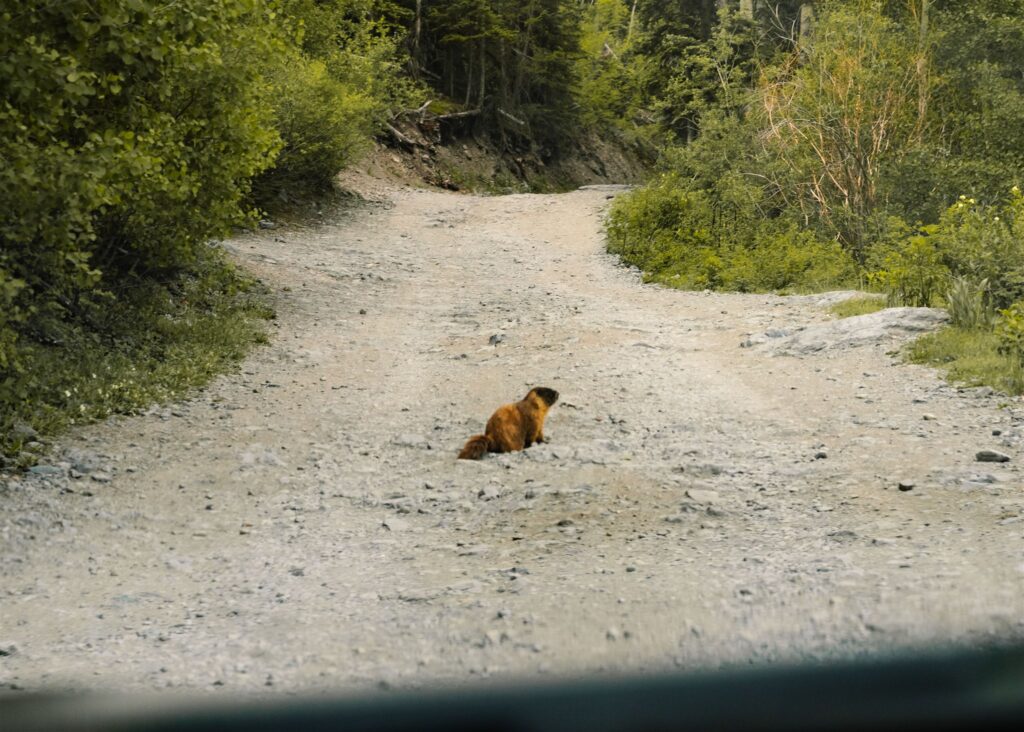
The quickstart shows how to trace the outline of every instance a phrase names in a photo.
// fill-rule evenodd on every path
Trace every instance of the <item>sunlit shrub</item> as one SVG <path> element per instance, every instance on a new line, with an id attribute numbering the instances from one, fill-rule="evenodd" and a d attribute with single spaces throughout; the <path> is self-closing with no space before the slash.
<path id="1" fill-rule="evenodd" d="M 759 221 L 751 206 L 744 206 L 740 186 L 725 186 L 716 201 L 703 191 L 685 190 L 677 177 L 670 175 L 617 201 L 609 218 L 609 250 L 620 255 L 626 262 L 644 269 L 652 280 L 685 289 L 723 289 L 741 291 L 810 290 L 847 284 L 855 277 L 856 267 L 852 257 L 836 243 L 820 241 L 813 232 L 779 221 Z"/>
<path id="2" fill-rule="evenodd" d="M 5 4 L 0 12 L 0 432 L 9 427 L 13 416 L 43 400 L 49 374 L 30 355 L 48 347 L 55 351 L 52 361 L 68 377 L 78 345 L 66 337 L 77 329 L 98 343 L 118 343 L 100 325 L 124 293 L 170 281 L 198 263 L 210 239 L 222 236 L 249 219 L 245 204 L 251 177 L 269 165 L 278 146 L 262 70 L 285 48 L 286 26 L 269 5 L 248 0 L 137 0 L 65 0 L 61 2 Z M 121 318 L 136 319 L 130 310 L 120 309 Z"/>
<path id="3" fill-rule="evenodd" d="M 1018 302 L 1001 311 L 1001 318 L 997 327 L 997 333 L 999 340 L 999 352 L 1011 356 L 1024 366 L 1024 302 Z"/>
<path id="4" fill-rule="evenodd" d="M 273 77 L 273 107 L 276 128 L 281 136 L 283 146 L 272 167 L 257 179 L 254 185 L 257 198 L 263 203 L 273 196 L 296 199 L 308 194 L 329 188 L 334 177 L 370 141 L 374 103 L 358 92 L 348 87 L 329 74 L 326 65 L 321 61 L 308 59 L 296 53 L 289 62 L 275 69 Z"/>
<path id="5" fill-rule="evenodd" d="M 944 264 L 934 241 L 924 232 L 906 239 L 902 246 L 886 256 L 882 263 L 884 268 L 871 274 L 870 280 L 886 292 L 891 305 L 916 306 L 933 306 L 945 290 L 950 278 L 950 272 Z"/>

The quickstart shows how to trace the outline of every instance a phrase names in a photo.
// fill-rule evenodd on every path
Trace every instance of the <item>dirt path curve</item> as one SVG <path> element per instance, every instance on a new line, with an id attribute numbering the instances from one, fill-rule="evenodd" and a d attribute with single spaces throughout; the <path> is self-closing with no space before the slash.
<path id="1" fill-rule="evenodd" d="M 995 396 L 947 387 L 926 369 L 895 365 L 882 345 L 785 358 L 738 346 L 748 333 L 827 319 L 811 298 L 683 293 L 648 287 L 602 252 L 601 217 L 609 195 L 597 189 L 556 196 L 477 197 L 394 189 L 385 204 L 366 207 L 319 228 L 271 231 L 232 242 L 242 258 L 279 292 L 279 329 L 273 343 L 191 402 L 83 430 L 57 446 L 51 474 L 8 479 L 0 488 L 0 683 L 20 687 L 187 688 L 268 691 L 408 686 L 547 674 L 632 671 L 841 656 L 937 641 L 1024 637 L 1024 504 L 1018 454 L 1024 416 Z M 547 422 L 551 444 L 473 464 L 453 457 L 497 405 L 541 383 L 564 395 Z M 1009 452 L 1015 460 L 1002 466 L 975 463 L 975 452 L 986 447 Z"/>

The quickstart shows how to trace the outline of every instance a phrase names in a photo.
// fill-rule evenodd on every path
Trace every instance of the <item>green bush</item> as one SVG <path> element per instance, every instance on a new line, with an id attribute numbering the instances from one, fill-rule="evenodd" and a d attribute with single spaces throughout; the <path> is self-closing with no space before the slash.
<path id="1" fill-rule="evenodd" d="M 945 265 L 954 273 L 977 281 L 986 280 L 988 284 L 988 296 L 991 306 L 998 309 L 1005 308 L 1024 298 L 1024 198 L 1016 186 L 1011 192 L 1008 202 L 1002 206 L 983 206 L 964 196 L 944 213 L 934 234 L 936 245 L 941 252 Z"/>
<path id="2" fill-rule="evenodd" d="M 334 178 L 370 140 L 374 106 L 372 100 L 351 89 L 330 75 L 324 62 L 306 58 L 295 52 L 289 62 L 275 69 L 273 79 L 273 107 L 276 127 L 283 139 L 283 147 L 273 166 L 253 182 L 256 200 L 263 205 L 270 205 L 274 198 L 292 200 L 329 189 Z"/>
<path id="3" fill-rule="evenodd" d="M 267 208 L 329 190 L 336 175 L 369 145 L 375 131 L 393 108 L 407 106 L 418 91 L 416 86 L 401 74 L 401 55 L 397 41 L 375 18 L 375 3 L 370 0 L 287 0 L 282 4 L 289 21 L 301 30 L 299 43 L 268 65 L 274 123 L 284 143 L 273 165 L 253 182 L 255 202 Z"/>
<path id="4" fill-rule="evenodd" d="M 180 0 L 176 2 L 101 0 L 69 0 L 0 15 L 0 247 L 8 280 L 23 283 L 10 304 L 22 319 L 40 316 L 82 317 L 89 294 L 125 273 L 150 274 L 186 266 L 209 238 L 221 235 L 246 218 L 240 204 L 248 192 L 250 178 L 269 164 L 278 144 L 265 99 L 266 87 L 253 60 L 280 51 L 272 13 L 254 0 Z"/>
<path id="5" fill-rule="evenodd" d="M 907 238 L 902 246 L 885 256 L 882 269 L 871 274 L 869 280 L 887 293 L 890 305 L 919 306 L 931 306 L 936 304 L 949 283 L 950 271 L 944 264 L 934 241 L 928 234 L 934 232 L 935 226 L 925 228 L 924 233 Z"/>
<path id="6" fill-rule="evenodd" d="M 1024 302 L 1018 302 L 1000 312 L 1002 317 L 997 327 L 997 333 L 999 340 L 999 352 L 1014 358 L 1019 364 L 1024 365 Z"/>
<path id="7" fill-rule="evenodd" d="M 0 415 L 0 444 L 15 415 L 35 414 L 36 406 L 57 404 L 48 385 L 57 372 L 70 379 L 78 353 L 101 353 L 89 345 L 118 343 L 120 320 L 143 325 L 123 337 L 142 339 L 153 322 L 136 307 L 139 293 L 154 292 L 183 277 L 206 257 L 207 242 L 250 220 L 244 204 L 252 177 L 270 164 L 279 144 L 267 98 L 268 87 L 262 70 L 285 49 L 286 27 L 270 5 L 252 0 L 68 0 L 0 10 Z"/>
<path id="8" fill-rule="evenodd" d="M 852 258 L 837 242 L 821 242 L 813 232 L 787 228 L 776 231 L 766 228 L 753 247 L 736 246 L 732 248 L 733 254 L 722 276 L 722 288 L 746 292 L 795 290 L 800 291 L 820 291 L 842 286 L 851 282 L 855 279 L 856 265 Z"/>
<path id="9" fill-rule="evenodd" d="M 1018 187 L 1014 187 L 1007 202 L 999 206 L 982 206 L 973 199 L 963 196 L 943 213 L 938 223 L 920 227 L 916 233 L 900 237 L 900 225 L 889 224 L 895 233 L 891 240 L 877 243 L 867 259 L 876 266 L 870 279 L 888 294 L 893 303 L 912 305 L 940 305 L 944 296 L 954 318 L 973 322 L 987 320 L 985 315 L 1024 299 L 1024 199 Z"/>
<path id="10" fill-rule="evenodd" d="M 272 317 L 264 287 L 236 271 L 215 249 L 203 248 L 192 268 L 162 283 L 152 283 L 125 291 L 97 315 L 97 323 L 50 322 L 46 341 L 25 339 L 19 346 L 20 370 L 7 372 L 5 391 L 22 397 L 4 403 L 0 415 L 0 466 L 4 455 L 16 455 L 26 442 L 24 431 L 13 429 L 21 424 L 46 437 L 68 425 L 83 424 L 117 413 L 133 413 L 155 402 L 166 402 L 202 385 L 240 360 L 254 344 L 266 341 L 264 320 Z M 31 454 L 25 454 L 21 462 L 31 462 Z"/>
<path id="11" fill-rule="evenodd" d="M 674 175 L 664 175 L 657 180 L 626 196 L 618 198 L 613 205 L 608 220 L 609 249 L 629 263 L 650 271 L 666 269 L 683 256 L 687 249 L 699 248 L 710 244 L 712 217 L 705 197 L 698 193 L 684 190 Z"/>
<path id="12" fill-rule="evenodd" d="M 4 268 L 0 266 L 0 377 L 14 367 L 16 353 L 15 348 L 17 336 L 14 326 L 22 320 L 23 315 L 15 304 L 19 294 L 25 288 L 25 282 L 11 276 Z M 0 395 L 5 387 L 0 381 Z M 0 265 L 4 262 L 0 259 Z"/>
<path id="13" fill-rule="evenodd" d="M 741 182 L 724 185 L 715 198 L 705 191 L 686 190 L 678 175 L 666 175 L 651 184 L 617 200 L 612 209 L 608 222 L 609 251 L 620 255 L 625 261 L 646 271 L 648 279 L 684 289 L 722 289 L 746 292 L 788 290 L 814 290 L 847 284 L 855 278 L 856 268 L 854 261 L 837 243 L 820 241 L 812 231 L 802 231 L 792 224 L 777 220 L 760 221 L 753 205 L 757 195 L 751 192 L 745 197 Z"/>

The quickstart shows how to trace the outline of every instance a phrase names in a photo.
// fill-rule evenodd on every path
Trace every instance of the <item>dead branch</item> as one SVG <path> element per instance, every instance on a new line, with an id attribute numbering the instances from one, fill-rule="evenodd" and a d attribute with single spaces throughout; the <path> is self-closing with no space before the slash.
<path id="1" fill-rule="evenodd" d="M 516 117 L 501 108 L 497 108 L 498 113 L 515 123 L 523 127 L 527 127 L 529 123 Z"/>
<path id="2" fill-rule="evenodd" d="M 432 115 L 427 119 L 439 121 L 442 121 L 465 118 L 479 115 L 482 111 L 479 109 L 475 109 L 473 110 L 468 110 L 460 112 L 451 113 L 440 115 Z"/>
<path id="3" fill-rule="evenodd" d="M 419 143 L 405 135 L 389 123 L 385 123 L 385 128 L 394 139 L 400 144 L 410 149 L 415 149 L 422 146 Z"/>

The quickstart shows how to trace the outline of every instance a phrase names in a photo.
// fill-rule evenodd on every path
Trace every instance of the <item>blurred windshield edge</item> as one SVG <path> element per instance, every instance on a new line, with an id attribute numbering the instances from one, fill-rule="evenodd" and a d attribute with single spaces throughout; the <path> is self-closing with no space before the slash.
<path id="1" fill-rule="evenodd" d="M 391 732 L 443 730 L 533 731 L 646 732 L 681 729 L 828 730 L 893 728 L 930 730 L 991 728 L 1024 729 L 1024 646 L 897 656 L 886 659 L 805 664 L 736 671 L 577 680 L 412 692 L 381 692 L 359 697 L 239 698 L 229 701 L 193 697 L 37 694 L 0 696 L 0 731 L 59 730 L 71 732 L 145 729 L 166 732 L 209 730 L 328 730 Z"/>

